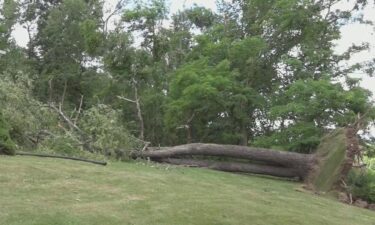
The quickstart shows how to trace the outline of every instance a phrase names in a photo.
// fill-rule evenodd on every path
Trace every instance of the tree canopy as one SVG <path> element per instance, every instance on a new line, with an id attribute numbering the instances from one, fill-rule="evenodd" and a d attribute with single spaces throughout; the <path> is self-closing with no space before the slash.
<path id="1" fill-rule="evenodd" d="M 114 8 L 109 11 L 104 10 L 105 0 L 6 0 L 1 2 L 0 33 L 0 49 L 6 53 L 0 56 L 0 79 L 14 84 L 13 88 L 23 96 L 12 96 L 16 100 L 14 104 L 9 104 L 10 98 L 0 98 L 8 106 L 0 109 L 5 120 L 13 121 L 8 124 L 10 137 L 21 146 L 28 143 L 35 147 L 49 143 L 41 133 L 49 132 L 48 138 L 60 138 L 65 144 L 68 137 L 71 148 L 83 148 L 92 152 L 112 154 L 119 149 L 148 142 L 153 146 L 203 142 L 246 145 L 273 148 L 304 153 L 314 152 L 324 134 L 335 128 L 351 125 L 359 126 L 364 132 L 368 131 L 375 115 L 371 93 L 360 86 L 359 80 L 351 77 L 351 73 L 360 71 L 372 76 L 373 64 L 371 60 L 351 65 L 347 63 L 352 56 L 369 48 L 368 44 L 353 45 L 341 54 L 335 52 L 335 42 L 341 38 L 340 28 L 349 23 L 371 24 L 360 16 L 361 9 L 367 5 L 367 1 L 354 1 L 350 10 L 342 10 L 336 7 L 342 1 L 294 0 L 248 0 L 218 1 L 217 12 L 197 5 L 170 15 L 166 0 L 132 1 L 119 0 Z M 10 34 L 17 24 L 26 28 L 30 40 L 26 48 L 18 47 Z M 15 117 L 8 118 L 15 109 L 27 116 L 25 120 L 34 121 L 31 129 L 18 128 Z M 33 113 L 46 116 L 38 121 Z M 112 17 L 117 17 L 116 23 L 111 24 Z M 32 107 L 21 102 L 33 103 Z"/>

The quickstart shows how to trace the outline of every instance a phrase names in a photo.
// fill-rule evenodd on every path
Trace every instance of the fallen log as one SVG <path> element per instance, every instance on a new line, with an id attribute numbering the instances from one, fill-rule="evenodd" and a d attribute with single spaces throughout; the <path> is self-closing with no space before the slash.
<path id="1" fill-rule="evenodd" d="M 149 159 L 154 161 L 182 165 L 190 165 L 231 172 L 241 172 L 256 173 L 282 177 L 293 177 L 297 176 L 303 179 L 309 188 L 319 191 L 327 191 L 336 187 L 339 182 L 346 177 L 350 169 L 353 165 L 354 157 L 358 152 L 359 146 L 356 134 L 357 130 L 353 128 L 349 127 L 335 130 L 324 137 L 319 145 L 315 154 L 304 154 L 267 149 L 242 146 L 230 145 L 206 144 L 198 143 L 167 147 L 158 148 L 154 147 L 149 147 L 144 151 L 133 152 L 131 157 Z M 211 161 L 201 158 L 205 157 L 216 157 L 225 158 L 224 161 Z M 249 160 L 249 163 L 239 162 L 239 160 Z M 233 162 L 234 158 L 238 162 Z"/>
<path id="2" fill-rule="evenodd" d="M 302 171 L 307 171 L 314 159 L 312 155 L 289 152 L 260 148 L 255 148 L 243 146 L 231 145 L 208 144 L 196 143 L 189 144 L 163 148 L 160 150 L 154 150 L 157 148 L 147 148 L 152 151 L 134 152 L 131 156 L 136 157 L 156 159 L 165 158 L 173 158 L 185 156 L 208 156 L 227 157 L 241 159 L 245 159 L 264 162 L 275 165 L 279 165 L 285 167 L 300 169 Z"/>
<path id="3" fill-rule="evenodd" d="M 228 162 L 205 160 L 189 159 L 167 158 L 161 158 L 154 160 L 158 162 L 173 164 L 176 165 L 181 165 L 201 167 L 217 170 L 229 172 L 235 172 L 250 173 L 268 175 L 280 177 L 290 178 L 301 177 L 300 171 L 296 169 L 290 168 L 286 168 L 264 165 L 250 164 L 246 163 L 234 162 Z"/>
<path id="4" fill-rule="evenodd" d="M 106 166 L 107 164 L 107 162 L 102 161 L 98 161 L 85 159 L 73 157 L 62 156 L 46 154 L 36 153 L 18 152 L 17 151 L 15 155 L 26 156 L 45 157 L 50 158 L 54 158 L 65 159 L 78 161 L 90 163 Z"/>

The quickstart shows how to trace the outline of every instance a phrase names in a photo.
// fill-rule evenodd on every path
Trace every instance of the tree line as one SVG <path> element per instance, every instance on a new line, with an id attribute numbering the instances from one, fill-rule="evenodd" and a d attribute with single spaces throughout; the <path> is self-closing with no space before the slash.
<path id="1" fill-rule="evenodd" d="M 351 57 L 360 52 L 368 50 L 370 46 L 366 43 L 351 46 L 341 54 L 335 51 L 335 44 L 341 37 L 340 28 L 349 23 L 360 23 L 373 25 L 359 14 L 368 1 L 355 1 L 350 9 L 342 10 L 336 7 L 343 1 L 337 0 L 246 0 L 218 1 L 216 12 L 198 5 L 170 14 L 165 0 L 119 0 L 113 9 L 106 11 L 103 0 L 5 0 L 1 2 L 0 25 L 0 50 L 5 51 L 0 57 L 0 101 L 2 105 L 0 120 L 5 134 L 21 148 L 57 149 L 66 153 L 80 149 L 108 155 L 118 154 L 119 149 L 142 148 L 146 145 L 163 146 L 198 142 L 254 146 L 279 149 L 311 154 L 319 144 L 322 136 L 334 128 L 355 125 L 366 133 L 372 123 L 375 113 L 370 91 L 360 87 L 360 80 L 349 76 L 354 72 L 360 72 L 371 76 L 374 72 L 374 60 L 350 64 Z M 29 41 L 27 47 L 19 47 L 12 37 L 12 32 L 17 24 L 27 30 Z"/>

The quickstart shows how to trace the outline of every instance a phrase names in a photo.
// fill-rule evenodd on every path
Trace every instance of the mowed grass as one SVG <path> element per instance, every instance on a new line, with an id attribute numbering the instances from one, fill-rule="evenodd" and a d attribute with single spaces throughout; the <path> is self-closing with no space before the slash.
<path id="1" fill-rule="evenodd" d="M 66 160 L 25 157 L 1 157 L 0 159 L 0 224 L 9 225 L 113 225 L 121 224 L 150 225 L 156 224 L 167 225 L 199 224 L 203 225 L 220 224 L 281 225 L 287 224 L 300 225 L 375 225 L 375 212 L 346 205 L 324 197 L 297 191 L 301 184 L 252 176 L 239 175 L 196 168 L 179 168 L 140 163 L 111 163 L 106 167 Z"/>

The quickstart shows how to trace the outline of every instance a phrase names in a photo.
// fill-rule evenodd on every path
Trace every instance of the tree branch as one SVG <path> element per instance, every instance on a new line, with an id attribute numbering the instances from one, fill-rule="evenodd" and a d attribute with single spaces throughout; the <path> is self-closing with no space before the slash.
<path id="1" fill-rule="evenodd" d="M 108 30 L 108 24 L 110 19 L 115 15 L 122 9 L 122 4 L 127 0 L 119 0 L 116 5 L 114 11 L 111 12 L 106 19 L 103 20 L 103 33 L 106 34 Z"/>
<path id="2" fill-rule="evenodd" d="M 122 96 L 117 96 L 118 99 L 124 100 L 132 103 L 136 103 L 136 101 L 126 98 Z"/>
<path id="3" fill-rule="evenodd" d="M 73 120 L 75 125 L 76 125 L 82 109 L 84 95 L 81 95 L 81 98 L 79 108 L 76 116 L 74 120 Z"/>
<path id="4" fill-rule="evenodd" d="M 54 104 L 50 103 L 49 106 L 52 109 L 57 112 L 60 116 L 69 126 L 77 131 L 81 134 L 85 134 L 84 133 L 74 122 L 70 120 L 71 119 L 67 117 L 61 109 L 57 108 Z"/>

